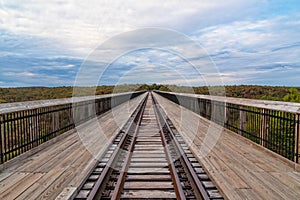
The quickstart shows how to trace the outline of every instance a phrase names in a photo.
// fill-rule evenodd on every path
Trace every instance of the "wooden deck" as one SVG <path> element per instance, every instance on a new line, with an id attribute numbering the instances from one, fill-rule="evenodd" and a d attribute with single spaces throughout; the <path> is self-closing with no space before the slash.
<path id="1" fill-rule="evenodd" d="M 225 129 L 174 103 L 167 100 L 159 95 L 155 95 L 158 101 L 162 106 L 178 131 L 183 135 L 186 140 L 190 145 L 191 150 L 196 154 L 198 158 L 226 198 L 231 199 L 300 199 L 300 180 L 299 165 L 292 162 L 252 142 L 235 133 Z M 218 131 L 220 134 L 219 138 L 217 135 Z M 217 141 L 214 147 L 214 141 Z"/>
<path id="2" fill-rule="evenodd" d="M 86 123 L 76 128 L 81 134 L 74 130 L 66 133 L 28 152 L 0 166 L 0 200 L 23 199 L 65 199 L 69 197 L 73 194 L 96 163 L 97 159 L 104 149 L 109 143 L 113 137 L 127 120 L 140 101 L 144 94 L 128 102 L 118 106 L 111 111 L 104 114 L 97 121 Z"/>
<path id="3" fill-rule="evenodd" d="M 177 129 L 184 137 L 201 163 L 227 199 L 300 199 L 300 166 L 258 145 L 199 116 L 157 95 L 157 99 Z M 102 151 L 128 118 L 140 100 L 144 95 L 128 102 L 101 116 L 96 124 L 91 122 L 78 126 L 79 135 L 74 129 L 0 166 L 0 199 L 66 199 L 74 193 L 95 164 Z M 220 132 L 220 138 L 213 134 Z M 208 133 L 210 128 L 209 137 L 205 137 Z M 217 144 L 213 146 L 215 140 Z"/>

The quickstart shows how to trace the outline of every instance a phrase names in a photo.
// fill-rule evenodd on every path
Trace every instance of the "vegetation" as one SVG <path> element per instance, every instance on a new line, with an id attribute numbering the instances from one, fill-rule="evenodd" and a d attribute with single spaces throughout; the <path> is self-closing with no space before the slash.
<path id="1" fill-rule="evenodd" d="M 109 86 L 87 87 L 76 87 L 78 88 L 70 87 L 55 87 L 51 88 L 47 87 L 33 87 L 11 88 L 0 88 L 0 103 L 7 103 L 27 101 L 38 100 L 52 99 L 65 98 L 69 98 L 73 96 L 73 92 L 75 91 L 74 96 L 82 96 L 95 95 L 108 94 L 117 92 L 121 92 L 136 91 L 144 89 L 141 84 L 137 85 L 129 85 Z"/>
<path id="2" fill-rule="evenodd" d="M 192 93 L 208 95 L 225 95 L 229 97 L 246 98 L 252 99 L 273 100 L 279 101 L 300 102 L 300 95 L 299 88 L 282 87 L 262 86 L 249 85 L 229 86 L 222 87 L 218 86 L 213 86 L 209 87 L 205 86 L 197 87 L 191 87 L 171 85 L 164 85 L 154 84 L 150 85 L 144 84 L 122 84 L 124 85 L 112 86 L 82 87 L 78 88 L 68 87 L 55 87 L 51 88 L 45 87 L 33 87 L 11 88 L 0 88 L 0 103 L 6 103 L 26 101 L 47 99 L 68 98 L 73 96 L 75 91 L 76 96 L 80 96 L 97 95 L 124 92 L 146 90 L 151 90 L 170 91 L 182 93 Z M 225 87 L 225 93 L 223 92 Z"/>
<path id="3" fill-rule="evenodd" d="M 155 89 L 160 90 L 166 91 L 170 91 L 182 93 L 193 93 L 198 94 L 223 96 L 241 98 L 255 99 L 266 100 L 285 101 L 294 102 L 300 102 L 300 95 L 299 88 L 282 87 L 264 86 L 249 85 L 229 86 L 223 86 L 225 87 L 217 86 L 212 86 L 208 87 L 206 86 L 196 87 L 192 87 L 169 85 L 163 86 L 165 85 L 156 85 Z"/>
<path id="4" fill-rule="evenodd" d="M 290 89 L 288 94 L 284 96 L 284 101 L 293 102 L 300 102 L 300 95 L 299 90 L 295 88 L 292 88 Z"/>

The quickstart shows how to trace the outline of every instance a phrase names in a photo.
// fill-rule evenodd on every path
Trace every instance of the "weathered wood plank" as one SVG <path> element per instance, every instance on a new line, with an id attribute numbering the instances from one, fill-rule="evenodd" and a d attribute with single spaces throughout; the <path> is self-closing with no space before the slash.
<path id="1" fill-rule="evenodd" d="M 14 185 L 15 185 L 25 177 L 27 176 L 27 173 L 15 173 L 13 174 L 7 178 L 0 182 L 0 196 L 7 190 L 14 187 Z"/>
<path id="2" fill-rule="evenodd" d="M 158 190 L 154 191 L 140 190 L 124 190 L 123 198 L 136 199 L 140 199 L 145 197 L 146 195 L 150 200 L 150 198 L 157 199 L 165 199 L 163 198 L 170 199 L 176 199 L 176 196 L 175 191 L 166 191 Z"/>
<path id="3" fill-rule="evenodd" d="M 6 173 L 2 172 L 0 174 L 0 182 L 7 178 L 13 174 L 12 172 L 4 172 Z"/>
<path id="4" fill-rule="evenodd" d="M 66 173 L 67 170 L 66 169 L 62 169 L 54 168 L 39 179 L 33 184 L 19 195 L 16 199 L 19 200 L 27 199 L 29 200 L 33 200 L 37 199 L 39 195 L 43 193 L 46 189 L 52 185 L 54 181 L 58 179 L 62 174 Z"/>
<path id="5" fill-rule="evenodd" d="M 75 187 L 66 187 L 68 188 L 64 188 L 64 190 L 54 199 L 57 200 L 65 200 L 74 198 L 74 197 L 76 193 L 77 188 Z"/>
<path id="6" fill-rule="evenodd" d="M 124 185 L 124 189 L 126 190 L 135 189 L 170 189 L 170 190 L 174 189 L 172 182 L 168 181 L 169 182 L 164 182 L 146 181 L 137 181 L 129 182 L 131 181 L 126 181 Z"/>
<path id="7" fill-rule="evenodd" d="M 22 179 L 15 184 L 14 183 L 13 187 L 8 188 L 3 192 L 1 192 L 1 198 L 4 199 L 14 199 L 18 197 L 22 192 L 28 188 L 41 177 L 45 174 L 42 173 L 29 173 Z"/>

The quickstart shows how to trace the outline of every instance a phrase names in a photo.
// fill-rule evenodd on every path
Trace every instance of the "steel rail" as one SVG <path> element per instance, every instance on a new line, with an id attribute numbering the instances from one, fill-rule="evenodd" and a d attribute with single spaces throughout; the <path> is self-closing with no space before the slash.
<path id="1" fill-rule="evenodd" d="M 122 190 L 125 180 L 129 166 L 131 157 L 133 152 L 136 140 L 137 135 L 139 131 L 140 126 L 143 116 L 146 104 L 145 102 L 141 108 L 140 116 L 139 114 L 135 129 L 133 136 L 132 136 L 133 138 L 130 145 L 128 149 L 128 153 L 126 156 L 124 161 L 125 165 L 123 165 L 122 169 L 115 187 L 114 190 L 113 194 L 111 198 L 113 200 L 120 199 L 121 194 Z M 146 99 L 147 99 L 149 94 L 147 94 Z"/>
<path id="2" fill-rule="evenodd" d="M 100 177 L 99 178 L 95 184 L 93 188 L 89 194 L 87 198 L 87 200 L 93 200 L 97 194 L 99 189 L 103 183 L 110 169 L 110 167 L 116 160 L 117 156 L 119 152 L 118 150 L 115 150 L 111 156 L 105 167 L 101 173 Z M 141 109 L 145 103 L 148 96 L 148 94 L 142 101 L 142 102 L 138 108 L 136 109 L 140 109 L 135 114 L 132 121 L 130 123 L 120 141 L 116 148 L 116 149 L 120 149 L 123 145 L 126 140 L 128 133 L 133 125 L 135 120 L 140 113 L 141 111 Z"/>
<path id="3" fill-rule="evenodd" d="M 140 103 L 116 137 L 116 143 L 114 142 L 113 148 L 109 148 L 109 154 L 104 156 L 105 160 L 99 162 L 96 166 L 97 168 L 101 162 L 101 172 L 96 179 L 95 177 L 99 170 L 93 170 L 87 179 L 88 181 L 82 187 L 76 199 L 111 199 L 115 200 L 124 198 L 129 199 L 135 198 L 140 199 L 146 199 L 152 197 L 163 199 L 168 199 L 173 198 L 186 200 L 187 199 L 223 199 L 217 188 L 205 173 L 200 165 L 184 143 L 184 141 L 178 133 L 166 114 L 155 98 L 152 93 L 148 93 Z M 135 172 L 135 168 L 144 168 L 161 167 L 162 163 L 165 169 L 159 173 L 164 173 L 165 177 L 161 179 L 158 174 L 150 174 L 154 172 L 151 169 L 149 176 L 143 177 L 143 175 L 136 176 Z M 149 150 L 149 155 L 155 152 L 158 142 L 161 156 L 149 156 L 163 161 L 159 165 L 147 164 L 150 160 L 144 158 L 143 153 Z M 156 141 L 152 146 L 147 147 L 148 141 L 151 136 L 151 142 Z M 155 138 L 153 141 L 151 134 L 149 136 L 149 132 L 155 131 Z M 153 186 L 148 184 L 140 184 L 149 181 L 154 183 Z M 117 164 L 117 169 L 112 168 Z M 201 167 L 201 172 L 197 169 Z M 157 195 L 152 195 L 157 191 Z M 168 192 L 163 194 L 162 191 Z M 163 181 L 161 185 L 159 181 Z M 126 153 L 122 152 L 123 149 Z"/>
<path id="4" fill-rule="evenodd" d="M 186 197 L 182 188 L 180 180 L 178 175 L 176 171 L 176 168 L 172 159 L 172 157 L 170 151 L 168 147 L 167 140 L 164 134 L 163 128 L 161 122 L 160 122 L 156 103 L 157 103 L 154 99 L 153 95 L 151 94 L 153 101 L 154 106 L 154 110 L 156 118 L 159 127 L 160 133 L 160 134 L 164 148 L 166 155 L 167 160 L 169 165 L 169 169 L 171 173 L 171 175 L 174 185 L 175 192 L 177 197 L 177 199 L 182 199 L 182 200 L 186 199 Z"/>
<path id="5" fill-rule="evenodd" d="M 159 109 L 159 106 L 156 99 L 155 99 L 153 95 L 153 99 L 155 102 L 155 106 L 160 113 L 162 117 L 163 122 L 165 123 L 167 128 L 170 133 L 171 138 L 173 139 L 174 143 L 180 154 L 195 184 L 196 188 L 199 192 L 204 200 L 208 200 L 210 199 L 206 191 L 206 190 L 199 179 L 193 167 L 187 157 L 181 146 L 177 140 L 174 135 L 174 133 L 169 125 L 166 118 L 163 115 Z"/>

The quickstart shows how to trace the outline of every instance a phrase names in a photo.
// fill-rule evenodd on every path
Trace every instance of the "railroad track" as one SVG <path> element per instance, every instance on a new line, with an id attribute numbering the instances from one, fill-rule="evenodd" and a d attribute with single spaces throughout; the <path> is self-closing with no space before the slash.
<path id="1" fill-rule="evenodd" d="M 217 188 L 209 178 L 180 135 L 157 103 L 150 92 L 143 100 L 109 147 L 104 155 L 97 164 L 84 183 L 75 198 L 75 200 L 108 199 L 223 199 Z"/>

